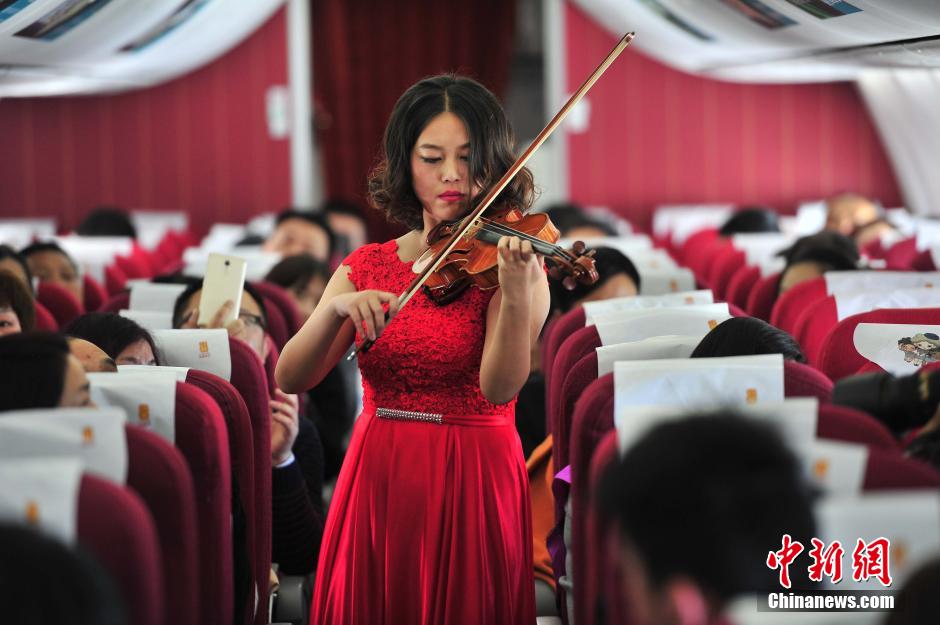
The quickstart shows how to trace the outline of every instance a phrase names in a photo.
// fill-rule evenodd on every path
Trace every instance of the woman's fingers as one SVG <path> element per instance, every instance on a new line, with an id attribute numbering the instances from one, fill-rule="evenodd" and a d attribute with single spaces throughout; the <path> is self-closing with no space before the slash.
<path id="1" fill-rule="evenodd" d="M 371 307 L 366 299 L 358 303 L 357 309 L 360 317 L 365 328 L 365 332 L 368 339 L 373 341 L 376 339 L 374 318 Z"/>
<path id="2" fill-rule="evenodd" d="M 224 327 L 224 320 L 230 313 L 235 304 L 231 300 L 227 300 L 219 309 L 212 318 L 209 325 L 210 328 L 220 328 Z"/>
<path id="3" fill-rule="evenodd" d="M 371 310 L 376 334 L 381 333 L 385 326 L 385 311 L 382 305 L 382 301 L 377 297 L 368 299 L 368 304 Z"/>

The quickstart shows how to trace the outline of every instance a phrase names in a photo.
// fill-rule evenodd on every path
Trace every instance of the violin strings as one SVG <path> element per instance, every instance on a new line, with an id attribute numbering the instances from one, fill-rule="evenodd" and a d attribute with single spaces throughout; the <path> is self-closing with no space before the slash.
<path id="1" fill-rule="evenodd" d="M 509 236 L 517 236 L 524 240 L 545 245 L 553 249 L 554 253 L 567 254 L 567 251 L 555 244 L 544 241 L 538 238 L 516 230 L 510 227 L 492 221 L 485 218 L 481 218 L 481 222 L 485 224 L 485 228 L 490 231 Z"/>

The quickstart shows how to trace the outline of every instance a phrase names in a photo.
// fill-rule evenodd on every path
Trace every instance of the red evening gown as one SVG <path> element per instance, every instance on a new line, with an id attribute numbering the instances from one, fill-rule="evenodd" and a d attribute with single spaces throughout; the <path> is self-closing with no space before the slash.
<path id="1" fill-rule="evenodd" d="M 330 506 L 322 543 L 310 619 L 315 625 L 464 625 L 535 624 L 534 590 L 528 484 L 522 449 L 514 424 L 514 401 L 500 406 L 487 401 L 479 388 L 479 371 L 484 341 L 486 310 L 492 294 L 471 288 L 454 302 L 440 308 L 421 293 L 406 305 L 369 351 L 358 356 L 364 390 L 364 410 L 357 421 Z M 414 278 L 411 265 L 398 259 L 396 241 L 363 246 L 343 261 L 351 270 L 349 277 L 358 290 L 377 289 L 401 294 Z"/>

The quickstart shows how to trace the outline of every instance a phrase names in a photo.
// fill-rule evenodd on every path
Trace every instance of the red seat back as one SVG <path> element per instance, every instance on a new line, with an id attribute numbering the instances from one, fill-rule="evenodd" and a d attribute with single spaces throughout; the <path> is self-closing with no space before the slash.
<path id="1" fill-rule="evenodd" d="M 551 371 L 555 356 L 560 346 L 568 336 L 578 329 L 585 327 L 586 317 L 583 307 L 578 306 L 560 317 L 549 323 L 544 332 L 542 344 L 541 365 L 547 388 L 551 386 Z"/>
<path id="2" fill-rule="evenodd" d="M 896 452 L 890 452 L 876 448 L 870 448 L 863 486 L 863 490 L 867 491 L 876 490 L 899 490 L 917 488 L 940 488 L 940 474 L 932 466 L 918 460 L 909 459 Z"/>
<path id="3" fill-rule="evenodd" d="M 748 296 L 746 307 L 747 312 L 752 316 L 766 321 L 770 320 L 773 307 L 777 297 L 778 287 L 780 279 L 780 274 L 777 273 L 758 279 L 755 283 Z"/>
<path id="4" fill-rule="evenodd" d="M 266 302 L 269 300 L 280 310 L 287 324 L 288 338 L 297 333 L 305 321 L 302 316 L 295 302 L 286 290 L 278 285 L 264 281 L 253 282 L 254 288 L 265 298 Z"/>
<path id="5" fill-rule="evenodd" d="M 129 489 L 106 480 L 85 474 L 82 478 L 79 492 L 77 530 L 78 543 L 90 552 L 115 581 L 123 599 L 128 622 L 137 625 L 162 625 L 167 622 L 164 618 L 164 590 L 158 537 L 153 519 L 140 497 Z"/>
<path id="6" fill-rule="evenodd" d="M 581 358 L 595 350 L 601 343 L 600 339 L 595 326 L 587 326 L 572 333 L 561 345 L 552 364 L 551 382 L 546 382 L 547 395 L 546 410 L 548 432 L 552 435 L 556 445 L 560 443 L 564 445 L 567 437 L 561 430 L 562 413 L 564 404 L 564 382 L 569 372 Z M 556 466 L 562 467 L 566 465 L 556 462 Z"/>
<path id="7" fill-rule="evenodd" d="M 84 308 L 87 311 L 97 311 L 108 298 L 108 294 L 104 287 L 93 278 L 86 274 L 83 278 Z"/>
<path id="8" fill-rule="evenodd" d="M 794 336 L 797 322 L 800 316 L 807 307 L 815 301 L 826 297 L 826 284 L 823 276 L 796 285 L 778 297 L 771 312 L 770 323 Z"/>
<path id="9" fill-rule="evenodd" d="M 255 483 L 255 508 L 265 511 L 256 528 L 256 579 L 263 581 L 268 578 L 271 562 L 271 469 L 269 386 L 264 366 L 260 358 L 246 342 L 230 338 L 231 368 L 231 383 L 245 401 L 251 423 L 254 455 Z M 267 606 L 268 584 L 261 583 L 258 588 L 259 596 L 258 606 Z M 258 614 L 259 619 L 265 614 L 263 608 Z"/>
<path id="10" fill-rule="evenodd" d="M 696 268 L 700 267 L 704 255 L 706 251 L 718 237 L 718 233 L 717 229 L 711 228 L 707 228 L 690 235 L 682 244 L 679 253 L 680 260 L 683 265 L 691 269 L 697 275 Z"/>
<path id="11" fill-rule="evenodd" d="M 271 300 L 266 297 L 262 298 L 265 309 L 267 325 L 266 330 L 268 334 L 274 342 L 278 349 L 282 349 L 291 336 L 287 322 L 280 308 Z"/>
<path id="12" fill-rule="evenodd" d="M 35 329 L 44 331 L 57 332 L 59 328 L 58 323 L 55 318 L 48 309 L 39 302 L 34 299 L 35 321 Z"/>
<path id="13" fill-rule="evenodd" d="M 897 242 L 888 249 L 884 256 L 888 270 L 910 270 L 912 264 L 918 253 L 917 246 L 916 237 L 913 237 Z"/>
<path id="14" fill-rule="evenodd" d="M 113 264 L 105 267 L 105 287 L 109 295 L 115 295 L 124 290 L 128 278 L 120 268 Z"/>
<path id="15" fill-rule="evenodd" d="M 609 527 L 598 517 L 595 506 L 588 501 L 581 525 L 585 527 L 584 536 L 580 540 L 584 545 L 583 553 L 585 560 L 583 567 L 578 567 L 575 571 L 583 569 L 583 588 L 578 592 L 578 582 L 575 586 L 577 622 L 592 625 L 601 625 L 596 615 L 600 613 L 605 614 L 605 623 L 629 623 L 628 617 L 622 599 L 624 586 L 617 555 L 620 551 L 609 547 Z M 610 430 L 600 441 L 590 463 L 587 493 L 591 493 L 596 489 L 600 478 L 618 458 L 617 433 Z"/>
<path id="16" fill-rule="evenodd" d="M 887 428 L 879 421 L 867 413 L 843 406 L 832 404 L 820 404 L 817 425 L 817 437 L 856 443 L 888 451 L 898 452 L 899 448 L 898 442 Z"/>
<path id="17" fill-rule="evenodd" d="M 142 498 L 153 518 L 159 539 L 165 595 L 163 601 L 167 622 L 185 625 L 195 625 L 199 620 L 198 591 L 201 583 L 196 525 L 196 498 L 191 474 L 185 460 L 179 451 L 159 436 L 137 426 L 127 424 L 125 428 L 127 439 L 128 464 L 127 485 Z"/>
<path id="18" fill-rule="evenodd" d="M 233 580 L 231 518 L 231 464 L 225 420 L 219 408 L 208 394 L 192 385 L 184 383 L 176 383 L 175 444 L 186 459 L 193 477 L 199 522 L 198 532 L 201 569 L 200 593 L 202 622 L 231 623 L 233 614 Z"/>
<path id="19" fill-rule="evenodd" d="M 130 304 L 130 291 L 123 291 L 113 295 L 104 302 L 100 308 L 100 312 L 108 312 L 119 313 L 121 310 L 128 309 Z"/>
<path id="20" fill-rule="evenodd" d="M 784 365 L 784 397 L 816 397 L 821 404 L 831 402 L 833 387 L 833 383 L 821 372 L 810 366 L 793 361 L 785 360 Z"/>
<path id="21" fill-rule="evenodd" d="M 825 340 L 838 323 L 838 312 L 835 298 L 831 296 L 826 296 L 809 304 L 800 316 L 796 324 L 793 334 L 811 365 L 818 366 L 821 351 Z"/>
<path id="22" fill-rule="evenodd" d="M 858 323 L 919 324 L 935 325 L 940 317 L 940 308 L 923 308 L 919 309 L 879 309 L 850 316 L 838 323 L 826 338 L 820 350 L 818 361 L 820 369 L 832 379 L 836 381 L 864 370 L 874 371 L 881 370 L 877 365 L 871 363 L 857 352 L 854 346 L 854 333 Z"/>
<path id="23" fill-rule="evenodd" d="M 255 505 L 255 479 L 271 479 L 267 476 L 255 476 L 254 449 L 251 423 L 247 407 L 244 400 L 235 388 L 227 381 L 211 373 L 195 369 L 190 369 L 186 379 L 187 383 L 207 393 L 220 409 L 226 424 L 230 451 L 233 498 L 233 505 L 240 504 L 245 514 L 245 540 L 243 545 L 234 545 L 235 548 L 243 548 L 252 564 L 249 581 L 253 590 L 257 581 L 258 559 L 264 557 L 258 552 L 256 541 L 259 526 L 265 518 L 270 518 L 270 509 L 264 509 Z M 245 614 L 249 614 L 249 610 L 253 605 L 253 591 L 249 598 L 250 605 L 245 606 Z"/>
<path id="24" fill-rule="evenodd" d="M 41 282 L 38 287 L 36 299 L 50 312 L 55 319 L 59 327 L 63 327 L 84 312 L 82 305 L 71 292 L 55 284 Z"/>
<path id="25" fill-rule="evenodd" d="M 747 310 L 747 302 L 750 292 L 754 287 L 761 276 L 759 267 L 749 266 L 746 265 L 739 268 L 732 277 L 728 285 L 725 295 L 725 300 L 741 309 Z"/>
<path id="26" fill-rule="evenodd" d="M 596 351 L 590 351 L 584 355 L 569 371 L 565 377 L 562 387 L 562 398 L 556 430 L 552 432 L 553 438 L 553 460 L 560 468 L 570 464 L 569 450 L 572 433 L 572 425 L 576 404 L 586 388 L 598 377 L 598 361 Z"/>
<path id="27" fill-rule="evenodd" d="M 730 246 L 724 249 L 715 260 L 709 275 L 709 283 L 716 299 L 727 301 L 728 288 L 736 272 L 746 264 L 746 254 Z"/>

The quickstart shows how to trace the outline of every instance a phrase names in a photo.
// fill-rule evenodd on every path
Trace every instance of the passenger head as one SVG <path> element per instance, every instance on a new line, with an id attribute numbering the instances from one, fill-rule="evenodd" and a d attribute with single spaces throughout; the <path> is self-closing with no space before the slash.
<path id="1" fill-rule="evenodd" d="M 719 324 L 706 334 L 689 357 L 694 358 L 740 356 L 767 354 L 782 354 L 784 359 L 804 363 L 806 360 L 799 346 L 791 335 L 759 319 L 752 317 L 734 317 Z"/>
<path id="2" fill-rule="evenodd" d="M 0 271 L 6 271 L 12 274 L 21 280 L 31 293 L 33 292 L 32 277 L 30 271 L 25 259 L 11 247 L 0 243 Z"/>
<path id="3" fill-rule="evenodd" d="M 238 317 L 244 326 L 242 337 L 263 360 L 267 356 L 268 348 L 266 339 L 267 317 L 262 296 L 246 281 L 241 301 L 241 306 Z M 203 284 L 203 280 L 195 280 L 179 295 L 174 305 L 173 318 L 173 328 L 182 328 L 192 315 L 199 314 L 198 308 Z M 214 315 L 217 311 L 210 311 L 209 315 Z"/>
<path id="4" fill-rule="evenodd" d="M 99 347 L 118 365 L 157 365 L 156 350 L 153 340 L 149 332 L 131 319 L 112 312 L 91 312 L 76 318 L 63 329 L 64 333 L 71 337 L 83 339 Z"/>
<path id="5" fill-rule="evenodd" d="M 388 220 L 401 223 L 413 231 L 424 228 L 424 212 L 440 218 L 443 212 L 466 213 L 481 197 L 481 190 L 491 188 L 515 161 L 513 133 L 507 117 L 497 98 L 484 86 L 468 77 L 446 74 L 422 79 L 405 91 L 394 107 L 385 130 L 381 160 L 370 176 L 369 193 L 371 205 L 384 212 Z M 423 178 L 420 174 L 441 164 L 442 152 L 432 147 L 448 147 L 431 142 L 427 148 L 418 146 L 418 139 L 430 126 L 448 122 L 447 130 L 456 129 L 466 137 L 466 143 L 461 145 L 459 166 L 465 169 L 465 177 L 452 182 L 464 196 L 458 202 L 434 201 L 437 196 L 433 192 L 416 188 Z M 532 174 L 524 167 L 497 198 L 496 203 L 527 210 L 535 197 Z"/>
<path id="6" fill-rule="evenodd" d="M 833 197 L 827 200 L 827 213 L 825 229 L 839 233 L 845 236 L 852 236 L 859 227 L 864 226 L 878 219 L 881 215 L 881 209 L 875 202 L 861 195 L 849 193 L 845 193 Z"/>
<path id="7" fill-rule="evenodd" d="M 720 236 L 726 237 L 741 233 L 763 233 L 767 232 L 774 233 L 780 232 L 779 221 L 777 213 L 771 209 L 764 207 L 745 207 L 736 211 L 722 226 L 719 231 Z"/>
<path id="8" fill-rule="evenodd" d="M 563 237 L 575 239 L 587 239 L 599 237 L 616 236 L 616 230 L 609 225 L 592 218 L 578 205 L 571 203 L 558 203 L 550 206 L 544 211 Z"/>
<path id="9" fill-rule="evenodd" d="M 935 557 L 915 571 L 907 580 L 896 595 L 896 603 L 897 609 L 888 612 L 883 625 L 923 625 L 936 622 L 937 616 L 940 612 L 940 595 L 937 591 L 940 586 L 940 559 Z"/>
<path id="10" fill-rule="evenodd" d="M 92 237 L 128 237 L 136 240 L 136 230 L 127 212 L 121 208 L 112 206 L 100 206 L 91 210 L 75 231 L 77 235 Z"/>
<path id="11" fill-rule="evenodd" d="M 91 405 L 88 381 L 81 363 L 70 352 L 66 341 L 61 335 L 39 332 L 11 334 L 0 338 L 0 411 L 33 408 L 76 407 Z"/>
<path id="12" fill-rule="evenodd" d="M 342 200 L 335 199 L 326 202 L 322 207 L 322 211 L 335 237 L 335 247 L 333 251 L 336 256 L 344 257 L 367 242 L 367 226 L 360 207 L 354 203 Z"/>
<path id="13" fill-rule="evenodd" d="M 0 551 L 4 556 L 0 561 L 0 602 L 3 606 L 4 622 L 39 625 L 57 625 L 63 623 L 74 625 L 123 625 L 127 622 L 124 616 L 121 598 L 112 580 L 100 566 L 79 547 L 72 548 L 32 528 L 4 523 L 0 525 Z"/>
<path id="14" fill-rule="evenodd" d="M 300 254 L 308 254 L 323 262 L 328 262 L 332 253 L 334 237 L 325 217 L 321 214 L 293 209 L 289 209 L 280 213 L 277 218 L 275 228 L 263 245 L 265 251 L 275 252 L 284 256 L 288 256 Z"/>
<path id="15" fill-rule="evenodd" d="M 17 332 L 33 330 L 35 323 L 35 310 L 32 297 L 25 284 L 11 273 L 0 269 L 0 336 Z"/>
<path id="16" fill-rule="evenodd" d="M 89 373 L 112 372 L 117 372 L 117 367 L 113 358 L 111 357 L 99 347 L 91 342 L 80 338 L 70 337 L 67 339 L 70 352 L 79 362 L 85 371 Z"/>
<path id="17" fill-rule="evenodd" d="M 83 303 L 84 299 L 82 278 L 78 266 L 74 261 L 63 249 L 53 242 L 39 242 L 26 247 L 19 253 L 25 258 L 31 273 L 41 283 L 55 284 L 63 288 L 75 296 L 79 303 Z"/>
<path id="18" fill-rule="evenodd" d="M 610 248 L 598 247 L 595 256 L 595 265 L 600 279 L 592 285 L 577 284 L 573 290 L 567 290 L 560 282 L 554 281 L 550 283 L 553 311 L 564 313 L 585 302 L 637 295 L 640 289 L 641 279 L 638 271 L 630 259 L 617 250 Z"/>
<path id="19" fill-rule="evenodd" d="M 302 315 L 305 319 L 311 315 L 318 303 L 330 278 L 329 269 L 327 265 L 307 255 L 298 255 L 285 258 L 272 268 L 264 280 L 283 287 L 293 299 Z"/>
<path id="20" fill-rule="evenodd" d="M 842 271 L 858 269 L 860 255 L 856 244 L 849 238 L 835 232 L 826 231 L 800 238 L 787 250 L 781 253 L 787 265 L 781 274 L 779 293 L 785 292 L 798 284 L 821 276 L 828 271 Z"/>
<path id="21" fill-rule="evenodd" d="M 729 601 L 740 595 L 780 591 L 776 572 L 766 565 L 768 551 L 779 549 L 784 533 L 808 545 L 815 532 L 810 491 L 803 479 L 800 464 L 773 429 L 758 421 L 730 415 L 691 416 L 657 426 L 644 436 L 603 474 L 595 497 L 603 517 L 613 522 L 621 542 L 620 559 L 624 573 L 625 601 L 636 625 L 704 623 L 713 621 Z M 806 587 L 806 574 L 796 567 L 789 567 L 794 588 Z"/>

